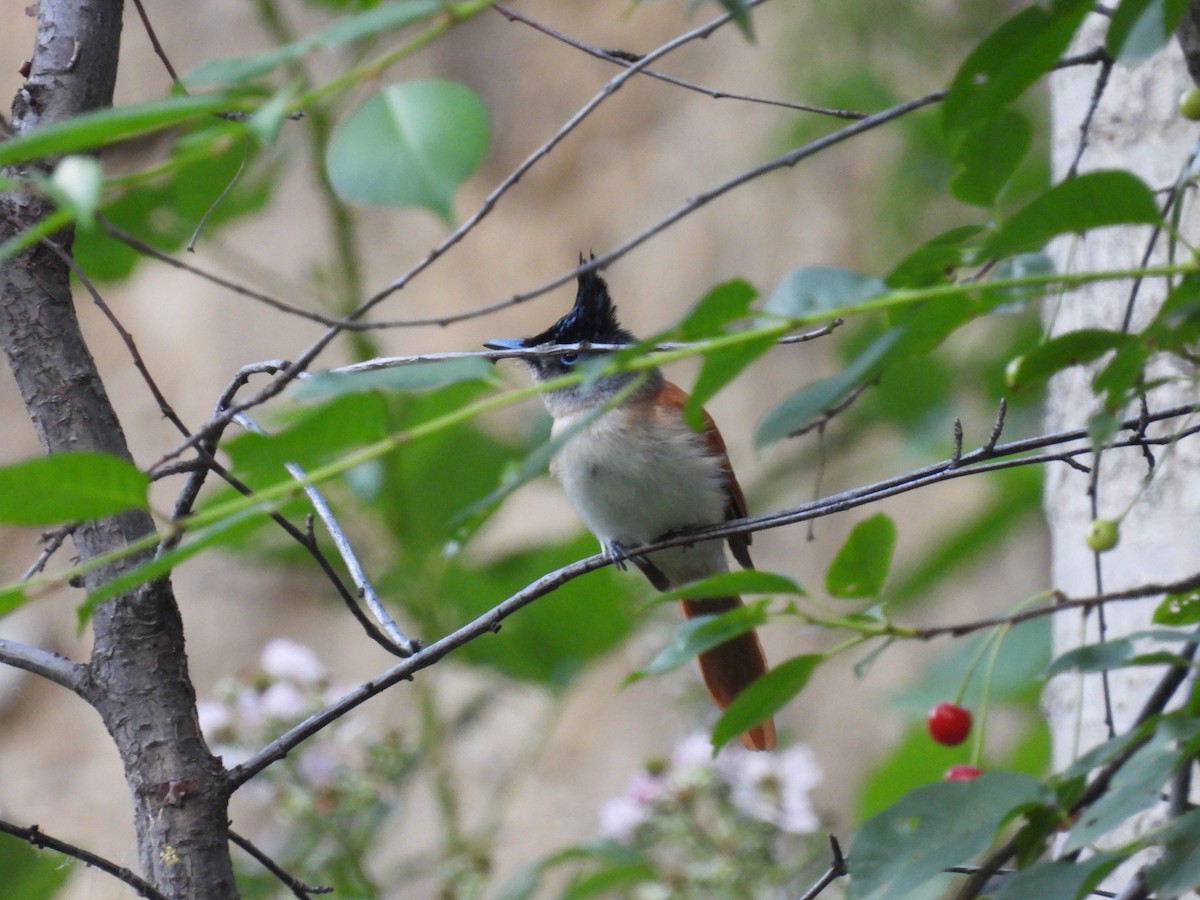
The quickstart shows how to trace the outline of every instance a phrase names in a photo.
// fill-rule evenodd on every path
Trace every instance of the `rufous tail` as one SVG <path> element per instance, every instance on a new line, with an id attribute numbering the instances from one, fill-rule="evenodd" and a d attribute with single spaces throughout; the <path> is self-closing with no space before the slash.
<path id="1" fill-rule="evenodd" d="M 750 630 L 701 654 L 698 658 L 704 681 L 715 704 L 724 711 L 739 693 L 767 671 L 767 662 L 757 632 Z M 739 596 L 680 601 L 684 615 L 688 618 L 704 615 L 716 615 L 743 605 Z M 773 750 L 776 745 L 776 734 L 773 720 L 769 718 L 740 735 L 742 744 L 749 750 Z"/>

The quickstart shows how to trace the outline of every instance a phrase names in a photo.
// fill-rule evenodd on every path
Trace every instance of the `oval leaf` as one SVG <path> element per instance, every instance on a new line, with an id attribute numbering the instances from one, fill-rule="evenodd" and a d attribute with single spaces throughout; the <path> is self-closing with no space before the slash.
<path id="1" fill-rule="evenodd" d="M 825 267 L 806 267 L 788 272 L 764 304 L 764 312 L 787 318 L 803 318 L 818 312 L 830 311 L 868 299 L 885 292 L 885 287 L 880 280 L 867 277 L 845 269 Z"/>
<path id="2" fill-rule="evenodd" d="M 755 570 L 745 570 L 718 574 L 693 582 L 661 595 L 659 599 L 700 599 L 745 594 L 757 594 L 775 593 L 801 595 L 805 593 L 802 587 L 792 579 L 780 574 Z"/>
<path id="3" fill-rule="evenodd" d="M 626 681 L 635 681 L 647 675 L 657 675 L 674 669 L 690 661 L 698 655 L 767 622 L 766 607 L 770 601 L 764 600 L 748 605 L 738 607 L 718 615 L 707 615 L 689 619 L 677 625 L 668 644 L 654 659 L 644 672 L 634 672 Z"/>
<path id="4" fill-rule="evenodd" d="M 1049 791 L 1031 777 L 1010 772 L 993 772 L 968 782 L 943 782 L 920 787 L 865 823 L 860 829 L 846 858 L 857 898 L 861 900 L 881 900 L 905 896 L 925 896 L 911 892 L 942 873 L 948 867 L 966 863 L 988 847 L 1001 827 L 1020 809 L 1033 803 L 1047 803 L 1052 800 Z"/>
<path id="5" fill-rule="evenodd" d="M 470 175 L 484 158 L 490 138 L 485 105 L 473 91 L 462 85 L 439 79 L 391 84 L 372 95 L 338 127 L 331 140 L 326 159 L 327 174 L 340 197 L 365 204 L 425 207 L 448 221 L 453 217 L 451 202 L 458 185 Z"/>
<path id="6" fill-rule="evenodd" d="M 1056 373 L 1069 367 L 1093 361 L 1133 340 L 1132 336 L 1121 332 L 1098 329 L 1081 329 L 1060 335 L 1040 345 L 1020 358 L 1012 377 L 1014 389 L 1023 390 L 1039 385 Z"/>
<path id="7" fill-rule="evenodd" d="M 1105 41 L 1107 51 L 1117 61 L 1126 66 L 1136 65 L 1153 55 L 1165 45 L 1172 35 L 1188 4 L 1188 0 L 1123 0 L 1113 13 Z"/>
<path id="8" fill-rule="evenodd" d="M 1032 5 L 1018 12 L 978 45 L 959 68 L 943 103 L 943 119 L 946 132 L 953 144 L 987 120 L 992 118 L 1048 72 L 1067 48 L 1081 21 L 1093 7 L 1091 0 L 1056 0 L 1050 4 Z"/>
<path id="9" fill-rule="evenodd" d="M 291 395 L 299 402 L 319 401 L 348 394 L 359 393 L 380 389 L 385 390 L 410 391 L 425 390 L 468 381 L 491 381 L 494 377 L 494 367 L 483 357 L 464 357 L 455 359 L 436 360 L 362 371 L 322 372 L 305 379 Z"/>
<path id="10" fill-rule="evenodd" d="M 714 750 L 718 750 L 736 736 L 760 723 L 783 707 L 802 691 L 814 670 L 825 658 L 818 654 L 806 654 L 788 660 L 772 669 L 756 680 L 740 694 L 715 723 L 712 737 Z"/>
<path id="11" fill-rule="evenodd" d="M 1153 614 L 1152 621 L 1157 624 L 1178 626 L 1191 625 L 1200 623 L 1200 588 L 1184 593 L 1168 594 L 1163 600 Z"/>
<path id="12" fill-rule="evenodd" d="M 966 203 L 987 207 L 993 206 L 1032 144 L 1032 128 L 1027 118 L 1014 110 L 1003 110 L 994 118 L 987 120 L 965 135 L 955 148 L 956 172 L 950 184 L 951 193 L 958 199 Z"/>
<path id="13" fill-rule="evenodd" d="M 46 525 L 93 519 L 130 509 L 147 507 L 148 476 L 130 462 L 108 454 L 84 452 L 67 452 L 0 467 L 0 522 L 24 525 Z"/>
<path id="14" fill-rule="evenodd" d="M 1039 249 L 1056 236 L 1116 225 L 1157 223 L 1160 217 L 1153 193 L 1143 181 L 1128 172 L 1115 170 L 1086 173 L 1059 183 L 1016 213 L 999 227 L 985 243 L 981 251 L 983 257 L 1003 257 Z"/>
<path id="15" fill-rule="evenodd" d="M 846 599 L 878 597 L 889 570 L 897 536 L 896 526 L 890 517 L 882 513 L 857 523 L 831 564 L 826 575 L 826 590 L 831 596 Z"/>

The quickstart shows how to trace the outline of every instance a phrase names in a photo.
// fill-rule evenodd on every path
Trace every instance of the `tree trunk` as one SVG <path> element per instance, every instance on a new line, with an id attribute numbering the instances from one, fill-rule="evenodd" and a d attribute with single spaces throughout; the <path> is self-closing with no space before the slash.
<path id="1" fill-rule="evenodd" d="M 168 896 L 216 898 L 236 897 L 227 841 L 227 787 L 223 767 L 205 746 L 196 721 L 194 692 L 188 676 L 181 622 L 169 580 L 161 579 L 99 606 L 93 619 L 94 649 L 80 694 L 98 710 L 120 753 L 133 802 L 140 863 L 144 876 Z M 100 451 L 130 459 L 125 438 L 81 332 L 72 301 L 68 266 L 44 244 L 0 264 L 0 341 L 14 373 L 23 401 L 46 451 Z M 111 104 L 117 66 L 122 15 L 122 0 L 41 0 L 37 38 L 28 79 L 14 101 L 12 127 L 17 134 Z M 81 525 L 73 535 L 80 559 L 89 560 L 155 531 L 149 514 L 137 511 Z M 50 211 L 47 201 L 27 193 L 0 195 L 0 242 L 29 226 Z M 86 587 L 95 587 L 148 558 L 146 553 L 89 574 Z M 69 251 L 71 235 L 62 232 L 53 239 Z"/>
<path id="2" fill-rule="evenodd" d="M 1062 465 L 1048 470 L 1044 504 L 1052 535 L 1052 585 L 1075 597 L 1183 578 L 1200 570 L 1200 455 L 1194 441 L 1185 441 L 1175 448 L 1155 448 L 1155 479 L 1143 490 L 1149 464 L 1139 449 L 1107 451 L 1084 462 L 1096 466 L 1093 510 L 1091 477 Z M 1177 104 L 1182 91 L 1192 87 L 1180 49 L 1173 40 L 1168 49 L 1135 68 L 1115 66 L 1092 125 L 1080 170 L 1130 168 L 1156 190 L 1174 184 L 1197 139 L 1197 125 L 1180 117 Z M 1044 697 L 1054 736 L 1054 760 L 1056 771 L 1110 735 L 1100 675 L 1056 677 Z M 1062 270 L 1100 270 L 1138 267 L 1150 239 L 1149 228 L 1120 228 L 1057 242 L 1056 265 Z M 1060 302 L 1048 301 L 1046 318 L 1053 334 L 1084 328 L 1121 329 L 1132 292 L 1129 281 L 1089 285 Z M 1055 180 L 1065 178 L 1079 145 L 1081 123 L 1093 93 L 1096 72 L 1083 68 L 1056 73 L 1052 81 Z M 1048 429 L 1080 428 L 1097 405 L 1091 386 L 1094 367 L 1075 367 L 1052 380 L 1048 400 Z M 1118 733 L 1129 727 L 1163 670 L 1143 667 L 1114 670 L 1109 677 L 1112 723 Z M 1152 409 L 1196 400 L 1194 381 L 1170 362 L 1157 361 L 1147 377 L 1175 377 L 1175 381 L 1153 389 L 1148 396 Z M 1109 639 L 1148 627 L 1158 598 L 1139 602 L 1110 604 L 1105 611 Z M 1055 616 L 1055 654 L 1098 639 L 1098 615 L 1094 611 L 1083 616 Z M 1119 519 L 1128 507 L 1116 548 L 1095 556 L 1084 541 L 1092 518 Z M 1132 311 L 1131 327 L 1138 330 L 1157 311 L 1165 293 L 1161 278 L 1142 284 Z M 1076 52 L 1102 44 L 1108 20 L 1096 15 L 1077 39 Z M 1186 199 L 1180 228 L 1193 243 L 1200 233 L 1192 199 Z M 1142 832 L 1164 816 L 1162 808 L 1128 821 L 1126 836 Z M 1149 264 L 1166 262 L 1168 240 L 1161 237 Z M 1126 869 L 1113 882 L 1128 881 Z"/>

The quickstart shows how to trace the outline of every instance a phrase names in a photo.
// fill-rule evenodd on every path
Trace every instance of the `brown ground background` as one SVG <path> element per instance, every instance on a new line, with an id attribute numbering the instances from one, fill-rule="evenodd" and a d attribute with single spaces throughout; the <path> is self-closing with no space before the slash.
<path id="1" fill-rule="evenodd" d="M 644 80 L 627 86 L 503 200 L 483 227 L 381 311 L 382 316 L 431 314 L 474 307 L 539 283 L 567 268 L 580 249 L 605 250 L 656 220 L 691 195 L 773 154 L 794 114 L 696 95 Z M 528 688 L 512 686 L 453 755 L 468 827 L 487 820 L 502 773 L 535 729 L 546 729 L 532 765 L 523 767 L 503 805 L 496 864 L 502 876 L 547 852 L 595 833 L 597 807 L 649 756 L 666 752 L 699 708 L 677 702 L 695 683 L 691 672 L 617 691 L 628 670 L 644 661 L 669 624 L 667 618 L 582 679 L 552 716 L 549 699 Z M 804 264 L 856 266 L 862 253 L 858 225 L 878 155 L 889 147 L 884 134 L 751 184 L 698 212 L 606 272 L 628 326 L 643 333 L 674 320 L 714 283 L 741 275 L 767 292 L 786 271 Z M 59 689 L 8 671 L 0 674 L 0 815 L 83 844 L 125 865 L 135 865 L 125 787 L 115 755 L 96 715 Z M 310 573 L 248 568 L 244 561 L 212 556 L 185 565 L 175 576 L 200 696 L 222 676 L 252 666 L 266 640 L 282 633 L 314 646 L 339 682 L 368 677 L 388 665 Z M 147 364 L 186 422 L 201 423 L 233 371 L 248 361 L 291 355 L 317 334 L 312 328 L 153 263 L 104 294 L 139 342 Z M 456 204 L 460 217 L 616 71 L 496 15 L 484 15 L 389 75 L 394 78 L 433 73 L 462 80 L 483 94 L 493 114 L 494 149 Z M 914 648 L 890 653 L 861 686 L 845 667 L 829 668 L 780 718 L 784 735 L 813 745 L 827 776 L 816 797 L 832 828 L 845 828 L 857 779 L 902 727 L 883 699 L 927 651 Z M 201 245 L 196 261 L 246 273 L 238 258 L 251 259 L 278 284 L 303 286 L 309 262 L 327 246 L 316 192 L 304 173 L 294 170 L 268 210 Z M 750 429 L 776 398 L 829 370 L 826 349 L 811 345 L 777 351 L 711 404 L 756 511 L 804 500 L 812 483 L 802 471 L 770 495 L 755 487 L 760 474 L 781 457 L 752 450 Z M 672 57 L 664 70 L 723 89 L 792 97 L 788 74 L 809 37 L 795 4 L 778 2 L 755 13 L 760 42 L 748 53 L 733 28 Z M 684 27 L 683 4 L 558 3 L 522 2 L 522 10 L 594 45 L 646 52 Z M 181 72 L 208 58 L 254 51 L 268 45 L 246 3 L 220 0 L 206 4 L 151 8 L 160 37 Z M 82 297 L 81 314 L 137 459 L 146 465 L 177 440 L 154 406 L 112 330 Z M 368 286 L 381 286 L 414 263 L 445 232 L 428 213 L 363 211 Z M 571 302 L 569 288 L 509 313 L 451 328 L 388 333 L 387 350 L 395 353 L 474 348 L 487 335 L 537 332 Z M 854 518 L 824 521 L 810 544 L 801 528 L 766 533 L 756 538 L 757 563 L 814 584 Z M 1042 552 L 1036 535 L 952 594 L 956 615 L 967 604 L 1021 596 L 1044 584 Z M 74 597 L 64 593 L 0 621 L 0 631 L 84 659 L 88 643 L 74 636 Z M 549 482 L 522 490 L 506 507 L 490 541 L 522 539 L 576 522 Z M 130 6 L 118 90 L 122 102 L 162 96 L 168 82 Z M 923 533 L 951 528 L 963 494 L 941 489 L 887 506 L 902 523 L 901 556 L 912 553 Z M 33 22 L 12 2 L 0 14 L 0 96 L 11 97 L 20 84 L 16 69 L 32 44 Z M 836 490 L 875 472 L 901 472 L 920 461 L 884 445 L 855 448 L 852 459 L 834 460 L 825 489 Z M 6 368 L 0 372 L 0 462 L 36 454 L 36 444 Z M 435 838 L 424 795 L 388 825 L 390 841 L 412 853 Z M 6 580 L 24 570 L 36 555 L 35 534 L 8 530 L 0 540 L 0 566 Z M 81 871 L 66 896 L 98 900 L 127 894 L 107 876 Z M 442 691 L 469 696 L 484 676 L 450 662 L 435 667 Z M 385 724 L 415 715 L 403 685 L 369 708 Z M 777 627 L 765 635 L 769 655 L 780 660 L 804 647 L 804 638 Z M 428 883 L 395 887 L 395 898 L 428 897 Z M 685 367 L 670 374 L 687 385 L 693 372 Z"/>

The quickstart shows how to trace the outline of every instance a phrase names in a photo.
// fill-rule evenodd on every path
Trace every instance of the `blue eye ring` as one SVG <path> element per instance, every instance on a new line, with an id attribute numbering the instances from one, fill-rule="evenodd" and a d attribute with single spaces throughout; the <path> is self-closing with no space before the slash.
<path id="1" fill-rule="evenodd" d="M 578 359 L 578 353 L 573 352 L 562 354 L 559 358 L 562 364 L 569 366 L 573 365 Z"/>

